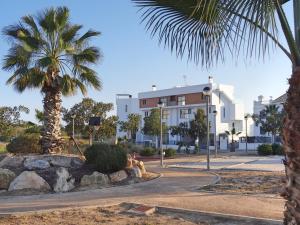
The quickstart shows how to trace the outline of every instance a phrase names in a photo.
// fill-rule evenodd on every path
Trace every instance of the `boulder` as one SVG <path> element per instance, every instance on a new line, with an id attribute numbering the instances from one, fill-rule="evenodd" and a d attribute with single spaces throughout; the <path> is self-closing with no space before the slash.
<path id="1" fill-rule="evenodd" d="M 133 160 L 131 155 L 129 154 L 127 154 L 127 163 L 126 168 L 131 168 L 133 166 L 132 161 Z"/>
<path id="2" fill-rule="evenodd" d="M 58 167 L 75 168 L 80 168 L 84 163 L 84 161 L 80 159 L 80 158 L 76 156 L 72 156 L 56 155 L 50 155 L 46 157 L 45 156 L 45 160 L 47 160 L 50 164 L 50 165 Z"/>
<path id="3" fill-rule="evenodd" d="M 145 174 L 146 172 L 146 171 L 143 161 L 138 161 L 137 166 L 138 168 L 139 166 L 139 170 L 140 169 L 142 174 Z"/>
<path id="4" fill-rule="evenodd" d="M 55 183 L 53 188 L 55 192 L 67 192 L 75 188 L 74 181 L 75 183 L 75 179 L 71 177 L 67 169 L 63 167 L 61 167 L 56 170 L 57 179 L 56 177 L 56 183 Z"/>
<path id="5" fill-rule="evenodd" d="M 115 183 L 116 182 L 120 182 L 124 180 L 128 177 L 126 172 L 123 170 L 122 170 L 112 173 L 109 175 L 111 182 Z"/>
<path id="6" fill-rule="evenodd" d="M 130 176 L 130 177 L 135 178 L 140 178 L 142 177 L 142 173 L 140 169 L 138 168 L 140 167 L 135 166 L 131 168 L 128 168 L 126 169 Z"/>
<path id="7" fill-rule="evenodd" d="M 30 170 L 41 169 L 46 169 L 50 167 L 50 166 L 49 162 L 45 160 L 39 159 L 26 158 L 24 162 L 24 166 L 25 168 Z"/>
<path id="8" fill-rule="evenodd" d="M 28 189 L 43 191 L 48 191 L 51 189 L 49 185 L 43 178 L 36 174 L 36 172 L 32 171 L 24 171 L 11 182 L 8 190 L 11 191 L 21 190 Z"/>
<path id="9" fill-rule="evenodd" d="M 8 189 L 10 184 L 15 177 L 16 177 L 15 173 L 7 169 L 4 169 L 0 168 L 0 189 Z"/>
<path id="10" fill-rule="evenodd" d="M 99 188 L 104 186 L 108 185 L 109 181 L 108 176 L 104 174 L 100 173 L 96 171 L 91 175 L 84 175 L 81 179 L 80 185 L 83 186 L 91 186 Z"/>
<path id="11" fill-rule="evenodd" d="M 23 166 L 24 157 L 22 156 L 18 156 L 10 155 L 10 154 L 6 156 L 0 163 L 0 167 L 3 168 L 18 168 Z"/>

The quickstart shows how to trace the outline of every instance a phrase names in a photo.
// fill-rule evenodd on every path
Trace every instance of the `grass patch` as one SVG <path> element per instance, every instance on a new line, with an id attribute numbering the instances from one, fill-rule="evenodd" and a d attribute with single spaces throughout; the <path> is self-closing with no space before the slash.
<path id="1" fill-rule="evenodd" d="M 4 144 L 5 143 L 0 143 L 0 154 L 8 153 L 7 152 L 6 147 L 6 143 Z"/>

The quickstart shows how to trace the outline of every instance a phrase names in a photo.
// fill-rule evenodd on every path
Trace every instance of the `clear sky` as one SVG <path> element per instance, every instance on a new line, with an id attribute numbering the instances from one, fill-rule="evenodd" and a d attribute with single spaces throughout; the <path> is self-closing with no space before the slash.
<path id="1" fill-rule="evenodd" d="M 66 6 L 70 9 L 72 22 L 84 25 L 84 31 L 90 28 L 101 31 L 102 35 L 92 43 L 102 49 L 104 57 L 101 63 L 96 67 L 103 83 L 103 88 L 101 92 L 90 90 L 87 96 L 99 101 L 115 103 L 115 95 L 119 93 L 129 93 L 135 96 L 138 92 L 150 90 L 152 84 L 156 84 L 158 89 L 167 88 L 184 84 L 183 74 L 187 76 L 187 83 L 191 85 L 207 82 L 208 76 L 213 75 L 215 81 L 221 83 L 235 85 L 235 97 L 244 103 L 247 111 L 251 113 L 253 102 L 258 95 L 278 97 L 287 90 L 287 80 L 291 73 L 291 64 L 284 54 L 278 49 L 273 52 L 264 60 L 246 60 L 243 56 L 236 62 L 228 58 L 225 64 L 221 64 L 211 69 L 204 69 L 185 59 L 177 59 L 169 50 L 159 46 L 157 41 L 150 38 L 149 34 L 144 30 L 144 25 L 140 23 L 140 18 L 136 8 L 130 0 L 124 0 L 39 0 L 9 0 L 1 2 L 0 28 L 16 23 L 23 15 L 34 14 L 47 7 L 54 6 Z M 21 94 L 17 93 L 12 87 L 5 84 L 9 76 L 7 72 L 0 70 L 0 106 L 7 105 L 25 105 L 31 109 L 31 114 L 22 117 L 27 120 L 34 120 L 34 108 L 42 109 L 42 96 L 38 90 L 28 90 Z M 63 105 L 67 108 L 80 101 L 83 96 L 79 94 L 73 97 L 63 98 Z M 1 61 L 7 52 L 8 44 L 2 35 L 0 41 L 0 55 Z M 292 8 L 289 2 L 285 7 L 288 18 L 292 23 Z"/>

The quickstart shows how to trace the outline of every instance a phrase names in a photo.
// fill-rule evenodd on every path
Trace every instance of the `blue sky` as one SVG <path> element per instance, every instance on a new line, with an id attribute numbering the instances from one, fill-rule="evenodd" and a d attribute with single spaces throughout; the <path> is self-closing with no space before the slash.
<path id="1" fill-rule="evenodd" d="M 234 85 L 236 98 L 244 103 L 248 112 L 252 112 L 253 101 L 259 95 L 278 97 L 287 90 L 287 80 L 291 73 L 291 64 L 284 54 L 278 49 L 273 52 L 264 61 L 255 59 L 249 60 L 244 57 L 240 57 L 239 61 L 232 61 L 229 57 L 224 64 L 220 64 L 216 67 L 211 69 L 204 69 L 185 59 L 177 59 L 169 50 L 159 46 L 156 40 L 151 39 L 149 33 L 146 32 L 137 12 L 137 8 L 128 0 L 88 0 L 84 1 L 78 0 L 45 0 L 41 1 L 33 0 L 22 1 L 18 0 L 10 0 L 1 2 L 0 28 L 16 23 L 23 15 L 34 14 L 43 9 L 50 6 L 66 6 L 70 9 L 72 22 L 84 25 L 84 31 L 90 28 L 103 32 L 101 36 L 92 42 L 101 49 L 104 56 L 103 60 L 96 68 L 103 82 L 103 88 L 101 92 L 90 90 L 87 96 L 99 101 L 115 103 L 115 94 L 120 93 L 129 93 L 135 95 L 139 92 L 150 90 L 152 84 L 156 84 L 159 89 L 171 87 L 184 84 L 183 75 L 186 75 L 188 84 L 206 83 L 208 75 L 213 75 L 215 82 Z M 22 117 L 27 120 L 34 120 L 34 108 L 42 109 L 42 96 L 38 90 L 28 90 L 21 94 L 17 93 L 11 86 L 7 86 L 5 82 L 9 76 L 7 72 L 0 70 L 0 106 L 7 105 L 27 105 L 31 110 L 30 114 Z M 63 105 L 67 108 L 80 101 L 83 96 L 80 94 L 63 99 Z M 0 55 L 1 61 L 7 52 L 8 44 L 2 35 L 0 41 Z M 288 19 L 292 21 L 292 8 L 289 2 L 285 7 Z"/>

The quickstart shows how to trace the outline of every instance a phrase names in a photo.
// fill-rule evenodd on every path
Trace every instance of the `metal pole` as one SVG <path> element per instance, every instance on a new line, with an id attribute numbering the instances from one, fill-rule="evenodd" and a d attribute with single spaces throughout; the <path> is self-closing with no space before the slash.
<path id="1" fill-rule="evenodd" d="M 247 127 L 247 123 L 248 117 L 245 118 L 246 122 L 246 153 L 248 153 L 248 148 L 247 143 L 248 145 L 248 140 Z"/>
<path id="2" fill-rule="evenodd" d="M 300 50 L 300 12 L 299 14 L 300 10 L 300 0 L 295 0 L 293 1 L 294 13 L 294 20 L 295 34 L 295 38 L 296 44 L 299 50 Z"/>
<path id="3" fill-rule="evenodd" d="M 161 161 L 161 167 L 163 167 L 163 156 L 164 158 L 163 153 L 163 139 L 162 141 L 163 137 L 162 130 L 163 132 L 162 120 L 162 107 L 160 107 L 160 145 Z"/>
<path id="4" fill-rule="evenodd" d="M 209 111 L 208 107 L 209 101 L 209 95 L 207 95 L 206 98 L 207 102 L 206 100 L 206 114 L 207 130 L 207 147 L 206 145 L 207 149 L 207 170 L 210 170 L 210 152 L 209 148 L 210 142 L 209 144 L 210 135 L 209 120 L 208 115 Z"/>
<path id="5" fill-rule="evenodd" d="M 214 137 L 215 135 L 214 139 L 215 151 L 215 159 L 217 156 L 217 129 L 216 125 L 217 127 L 216 120 L 216 112 L 214 117 L 215 121 L 215 134 Z"/>

